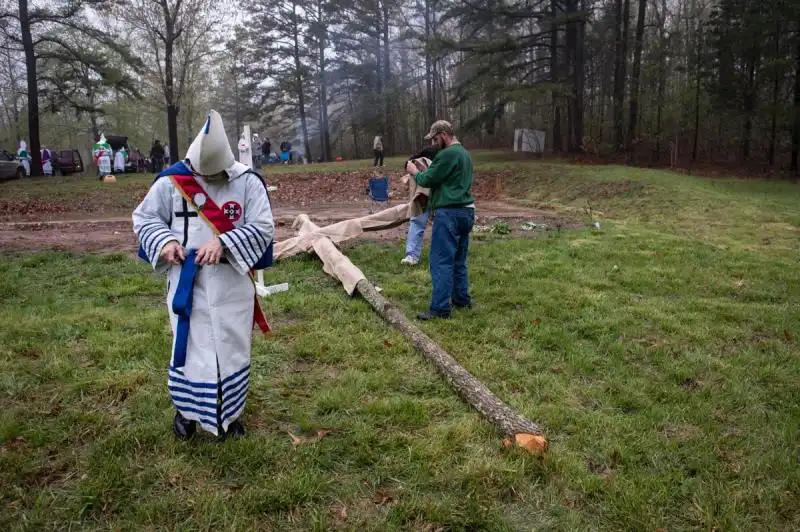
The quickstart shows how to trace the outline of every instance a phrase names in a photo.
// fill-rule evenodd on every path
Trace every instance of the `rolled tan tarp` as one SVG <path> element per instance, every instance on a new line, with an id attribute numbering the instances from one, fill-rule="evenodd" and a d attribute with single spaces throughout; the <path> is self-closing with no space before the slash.
<path id="1" fill-rule="evenodd" d="M 293 224 L 293 228 L 298 232 L 298 236 L 276 243 L 274 249 L 274 260 L 279 260 L 310 251 L 316 238 L 320 236 L 327 237 L 335 244 L 347 241 L 357 237 L 364 232 L 388 229 L 403 224 L 413 217 L 424 212 L 430 192 L 429 189 L 418 187 L 411 176 L 407 175 L 402 178 L 403 182 L 409 185 L 409 203 L 399 205 L 361 217 L 335 223 L 321 228 L 313 224 L 307 226 L 306 231 L 299 231 L 303 225 L 311 222 L 306 214 L 298 216 Z M 414 161 L 418 168 L 423 169 L 428 167 L 430 160 L 423 158 Z"/>

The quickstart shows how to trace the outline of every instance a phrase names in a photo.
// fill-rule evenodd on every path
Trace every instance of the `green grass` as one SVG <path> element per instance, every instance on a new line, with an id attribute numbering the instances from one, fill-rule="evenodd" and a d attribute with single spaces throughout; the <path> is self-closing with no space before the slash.
<path id="1" fill-rule="evenodd" d="M 289 259 L 266 273 L 267 282 L 290 282 L 291 291 L 264 300 L 275 333 L 254 342 L 252 389 L 243 420 L 251 432 L 245 440 L 218 444 L 206 439 L 177 443 L 169 432 L 172 412 L 165 385 L 170 342 L 163 303 L 164 281 L 127 257 L 40 253 L 3 256 L 0 266 L 0 443 L 0 528 L 164 529 L 171 528 L 430 530 L 797 530 L 800 526 L 800 288 L 797 253 L 800 242 L 800 191 L 783 183 L 703 179 L 626 168 L 487 162 L 478 167 L 513 171 L 506 187 L 522 202 L 579 213 L 592 196 L 602 229 L 551 233 L 549 238 L 521 239 L 489 234 L 476 235 L 469 258 L 475 311 L 457 313 L 452 321 L 422 324 L 425 330 L 503 399 L 546 428 L 551 451 L 543 460 L 501 446 L 501 436 L 451 392 L 430 367 L 361 300 L 348 298 L 315 259 Z M 408 314 L 425 308 L 430 289 L 427 271 L 401 267 L 402 245 L 366 244 L 348 248 L 348 256 Z M 322 429 L 332 431 L 320 441 L 293 449 L 287 431 L 308 436 Z"/>

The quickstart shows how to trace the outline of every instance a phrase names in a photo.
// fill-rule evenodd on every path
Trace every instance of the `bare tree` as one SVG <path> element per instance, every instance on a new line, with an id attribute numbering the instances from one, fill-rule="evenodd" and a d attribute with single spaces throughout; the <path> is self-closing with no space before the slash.
<path id="1" fill-rule="evenodd" d="M 28 0 L 18 0 L 15 10 L 13 2 L 3 2 L 0 6 L 0 30 L 6 43 L 6 50 L 24 55 L 27 86 L 27 109 L 30 140 L 29 150 L 32 156 L 31 175 L 38 176 L 42 174 L 40 151 L 41 146 L 39 126 L 40 116 L 39 108 L 40 86 L 45 80 L 38 73 L 38 62 L 47 59 L 82 63 L 100 71 L 103 60 L 91 51 L 75 47 L 64 33 L 78 33 L 103 45 L 103 49 L 117 53 L 125 60 L 130 59 L 125 46 L 102 30 L 91 24 L 86 16 L 91 7 L 104 4 L 103 0 L 78 0 L 50 5 L 29 6 Z"/>
<path id="2" fill-rule="evenodd" d="M 171 153 L 176 154 L 180 152 L 178 134 L 178 118 L 183 101 L 187 93 L 192 71 L 212 52 L 207 44 L 219 11 L 225 4 L 214 0 L 120 0 L 117 6 L 119 16 L 130 24 L 132 31 L 131 36 L 139 44 L 138 51 L 148 74 L 145 78 L 156 84 L 155 90 L 164 98 L 162 102 L 166 109 L 169 144 Z"/>

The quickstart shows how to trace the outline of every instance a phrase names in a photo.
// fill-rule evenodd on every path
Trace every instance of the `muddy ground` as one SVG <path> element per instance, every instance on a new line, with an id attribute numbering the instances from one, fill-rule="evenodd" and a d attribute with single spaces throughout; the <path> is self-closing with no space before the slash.
<path id="1" fill-rule="evenodd" d="M 59 251 L 104 253 L 115 252 L 135 252 L 137 245 L 132 231 L 130 213 L 146 192 L 148 183 L 144 181 L 110 185 L 93 190 L 89 199 L 85 193 L 71 195 L 65 185 L 48 195 L 32 187 L 31 193 L 12 198 L 5 194 L 0 199 L 0 251 Z M 319 226 L 369 214 L 370 202 L 366 194 L 366 184 L 371 173 L 366 170 L 350 172 L 319 172 L 311 174 L 288 174 L 271 176 L 270 183 L 278 188 L 271 195 L 277 227 L 276 240 L 280 241 L 293 235 L 291 225 L 298 214 L 307 213 Z M 513 200 L 502 196 L 502 182 L 506 174 L 485 173 L 476 179 L 474 187 L 477 209 L 476 225 L 488 226 L 498 221 L 505 221 L 513 233 L 526 234 L 520 227 L 523 222 L 529 221 L 554 227 L 573 227 L 580 224 L 576 220 L 565 218 L 552 212 L 517 206 Z M 405 225 L 394 229 L 366 234 L 364 239 L 398 241 L 405 238 L 407 230 Z M 390 175 L 391 205 L 403 203 L 406 193 L 398 175 Z"/>

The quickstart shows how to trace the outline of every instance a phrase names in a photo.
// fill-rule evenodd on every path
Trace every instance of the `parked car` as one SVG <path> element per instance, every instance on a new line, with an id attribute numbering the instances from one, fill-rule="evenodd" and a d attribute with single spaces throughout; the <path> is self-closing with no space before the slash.
<path id="1" fill-rule="evenodd" d="M 57 152 L 58 154 L 54 161 L 54 170 L 58 171 L 62 175 L 66 175 L 74 173 L 84 173 L 84 166 L 80 152 L 76 149 L 67 150 L 61 150 Z"/>
<path id="2" fill-rule="evenodd" d="M 26 177 L 26 173 L 24 168 L 14 155 L 4 150 L 0 150 L 0 179 L 6 180 L 7 179 L 20 179 Z"/>

